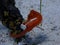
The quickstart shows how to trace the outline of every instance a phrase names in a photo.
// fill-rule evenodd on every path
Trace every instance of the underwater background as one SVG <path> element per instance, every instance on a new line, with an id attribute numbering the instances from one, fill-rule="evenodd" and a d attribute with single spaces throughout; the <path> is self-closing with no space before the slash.
<path id="1" fill-rule="evenodd" d="M 33 45 L 31 44 L 36 45 L 60 45 L 60 20 L 59 22 L 60 18 L 60 0 L 42 0 L 41 9 L 41 13 L 43 17 L 42 26 L 41 25 L 37 25 L 39 26 L 37 27 L 37 26 L 33 29 L 31 29 L 33 30 L 29 32 L 25 35 L 29 35 L 26 37 L 26 40 L 23 40 L 19 43 L 22 43 L 19 45 L 24 45 L 22 44 L 27 43 L 29 45 Z M 40 0 L 15 0 L 16 4 L 15 6 L 18 7 L 18 8 L 20 11 L 24 19 L 27 19 L 27 17 L 31 9 L 32 10 L 33 9 L 39 12 L 40 12 Z M 8 32 L 9 28 L 8 30 L 5 26 L 4 27 L 0 21 L 0 45 L 15 45 L 14 42 L 15 44 L 14 39 L 9 36 L 9 30 Z M 38 28 L 38 27 L 40 27 L 42 28 Z"/>

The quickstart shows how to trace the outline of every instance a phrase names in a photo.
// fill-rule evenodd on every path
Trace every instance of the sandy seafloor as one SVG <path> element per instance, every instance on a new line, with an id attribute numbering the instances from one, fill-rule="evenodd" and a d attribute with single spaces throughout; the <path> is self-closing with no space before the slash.
<path id="1" fill-rule="evenodd" d="M 34 45 L 60 45 L 60 21 L 59 20 L 60 20 L 60 0 L 42 0 L 42 13 L 41 13 L 43 17 L 42 26 L 39 25 L 39 27 L 43 28 L 43 29 L 40 29 L 36 27 L 34 29 L 32 29 L 32 31 L 26 34 L 28 34 L 28 37 L 25 38 L 28 38 L 26 39 L 27 41 L 24 42 L 23 41 L 18 44 L 23 45 L 23 43 L 28 43 L 28 45 L 32 45 L 33 43 Z M 34 9 L 35 10 L 39 12 L 40 12 L 40 0 L 16 0 L 16 7 L 18 7 L 23 17 L 26 20 L 28 15 L 30 11 L 30 10 Z M 2 23 L 0 22 L 0 45 L 15 45 L 15 43 L 13 39 L 14 39 L 9 36 L 9 32 L 8 29 L 6 27 L 2 25 Z M 43 30 L 44 29 L 44 30 Z"/>

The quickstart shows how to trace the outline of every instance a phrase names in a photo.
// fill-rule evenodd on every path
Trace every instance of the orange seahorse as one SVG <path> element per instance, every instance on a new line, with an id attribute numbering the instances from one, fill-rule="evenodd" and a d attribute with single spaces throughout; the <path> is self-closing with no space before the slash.
<path id="1" fill-rule="evenodd" d="M 22 24 L 26 25 L 27 28 L 23 31 L 20 33 L 15 35 L 11 34 L 11 37 L 16 38 L 20 38 L 26 34 L 26 33 L 30 31 L 36 26 L 39 24 L 41 24 L 42 20 L 42 15 L 38 12 L 34 10 L 31 10 L 28 16 L 28 20 Z M 38 31 L 38 30 L 37 29 L 37 31 Z"/>

